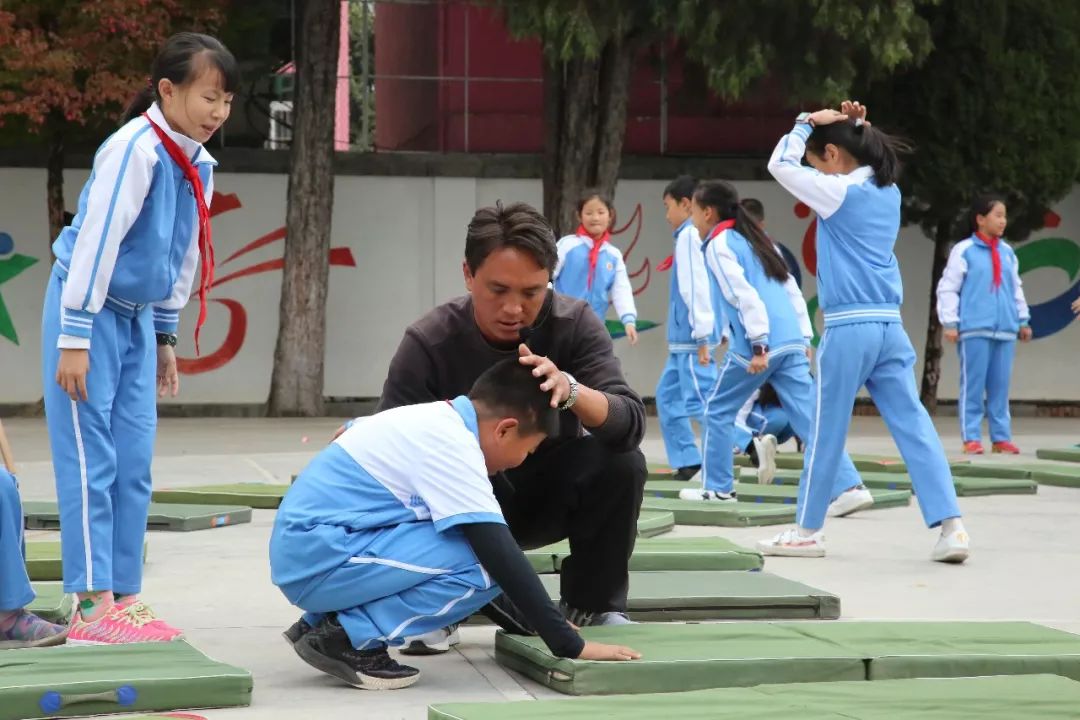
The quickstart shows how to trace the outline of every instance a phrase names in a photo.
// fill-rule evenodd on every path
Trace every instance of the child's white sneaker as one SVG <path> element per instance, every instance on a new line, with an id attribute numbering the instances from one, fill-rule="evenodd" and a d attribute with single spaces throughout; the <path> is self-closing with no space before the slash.
<path id="1" fill-rule="evenodd" d="M 797 529 L 791 528 L 780 533 L 768 541 L 761 541 L 757 542 L 757 548 L 763 555 L 774 556 L 799 557 L 824 557 L 826 552 L 824 535 L 820 530 L 809 536 L 800 535 Z"/>
<path id="2" fill-rule="evenodd" d="M 842 493 L 830 503 L 827 512 L 827 517 L 842 517 L 850 515 L 856 512 L 870 508 L 874 503 L 874 498 L 868 489 L 861 484 Z"/>
<path id="3" fill-rule="evenodd" d="M 969 537 L 966 530 L 956 530 L 951 533 L 941 535 L 932 552 L 932 561 L 957 564 L 964 562 L 970 555 L 969 542 Z"/>
<path id="4" fill-rule="evenodd" d="M 686 488 L 679 491 L 679 499 L 683 500 L 698 501 L 708 501 L 732 503 L 737 502 L 737 494 L 734 490 L 729 493 L 718 492 L 696 488 Z"/>

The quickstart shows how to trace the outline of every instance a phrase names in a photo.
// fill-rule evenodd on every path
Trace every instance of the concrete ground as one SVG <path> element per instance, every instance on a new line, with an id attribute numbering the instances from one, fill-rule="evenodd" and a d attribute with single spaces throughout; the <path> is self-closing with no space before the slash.
<path id="1" fill-rule="evenodd" d="M 388 693 L 362 692 L 340 685 L 301 662 L 279 635 L 299 615 L 270 583 L 266 552 L 273 512 L 256 510 L 252 524 L 188 533 L 150 533 L 144 597 L 165 618 L 184 629 L 192 643 L 212 657 L 250 670 L 254 676 L 254 699 L 251 708 L 201 712 L 208 718 L 225 720 L 362 717 L 421 720 L 429 703 L 562 697 L 494 664 L 492 628 L 464 628 L 462 643 L 454 653 L 413 662 L 424 671 L 421 681 L 410 689 Z M 1070 542 L 1080 519 L 1080 489 L 1041 487 L 1037 495 L 960 499 L 973 544 L 973 556 L 964 566 L 942 566 L 928 560 L 936 535 L 923 527 L 917 506 L 867 512 L 853 518 L 832 520 L 826 529 L 830 555 L 824 559 L 768 559 L 768 571 L 827 590 L 841 596 L 844 620 L 1030 620 L 1080 634 L 1080 555 Z M 329 438 L 338 420 L 177 419 L 161 421 L 153 479 L 157 489 L 213 482 L 286 482 Z M 18 461 L 24 499 L 50 499 L 55 496 L 43 420 L 7 420 L 5 424 Z M 1080 420 L 1026 418 L 1015 420 L 1016 441 L 1026 452 L 1018 461 L 1032 462 L 1036 448 L 1080 443 Z M 856 417 L 848 445 L 851 452 L 895 454 L 895 448 L 879 418 Z M 720 534 L 747 546 L 777 531 L 771 528 L 717 529 L 679 527 L 677 535 Z M 937 425 L 950 452 L 960 448 L 955 418 L 942 418 Z M 643 448 L 650 460 L 663 461 L 663 447 L 654 421 Z M 994 457 L 996 463 L 1018 460 Z M 51 533 L 33 532 L 39 539 Z"/>

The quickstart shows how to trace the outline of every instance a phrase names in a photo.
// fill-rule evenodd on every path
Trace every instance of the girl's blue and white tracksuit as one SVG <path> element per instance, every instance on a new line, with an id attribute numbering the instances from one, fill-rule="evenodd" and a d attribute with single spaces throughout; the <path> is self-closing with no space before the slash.
<path id="1" fill-rule="evenodd" d="M 609 242 L 605 242 L 600 250 L 591 286 L 588 281 L 590 252 L 595 241 L 591 237 L 576 234 L 564 236 L 557 243 L 558 260 L 553 279 L 555 292 L 586 300 L 601 320 L 605 321 L 609 305 L 614 304 L 617 315 L 624 325 L 636 323 L 637 313 L 633 291 L 621 252 Z"/>
<path id="2" fill-rule="evenodd" d="M 155 375 L 157 352 L 155 332 L 176 333 L 180 312 L 188 300 L 199 258 L 197 209 L 192 187 L 144 117 L 127 122 L 100 147 L 94 159 L 92 173 L 80 195 L 77 214 L 52 245 L 56 260 L 48 284 L 42 317 L 42 343 L 44 398 L 59 506 L 65 592 L 110 590 L 131 595 L 141 590 L 143 546 L 151 491 L 151 461 L 157 420 Z M 88 400 L 73 401 L 55 381 L 61 348 L 89 349 Z M 147 113 L 181 147 L 200 173 L 208 206 L 211 198 L 214 160 L 198 142 L 171 130 L 156 104 Z"/>
<path id="3" fill-rule="evenodd" d="M 781 405 L 763 405 L 758 402 L 760 390 L 755 390 L 736 415 L 733 450 L 737 454 L 744 452 L 754 438 L 772 435 L 776 438 L 778 444 L 782 444 L 795 436 L 786 412 Z"/>
<path id="4" fill-rule="evenodd" d="M 716 382 L 717 366 L 711 359 L 708 365 L 698 364 L 697 351 L 700 346 L 714 347 L 726 326 L 721 315 L 718 322 L 698 232 L 688 218 L 674 232 L 674 248 L 667 327 L 669 355 L 656 389 L 656 408 L 669 464 L 673 469 L 700 465 L 702 461 L 690 420 L 701 421 L 704 414 L 705 397 Z"/>
<path id="5" fill-rule="evenodd" d="M 812 429 L 808 435 L 798 431 L 806 445 L 797 512 L 798 525 L 815 531 L 823 526 L 831 494 L 830 474 L 842 457 L 856 394 L 864 384 L 892 435 L 909 470 L 925 522 L 930 528 L 960 514 L 949 465 L 939 436 L 918 397 L 914 376 L 915 352 L 901 322 L 902 283 L 900 271 L 893 249 L 900 229 L 900 190 L 894 185 L 880 187 L 874 182 L 872 169 L 863 165 L 850 174 L 828 175 L 800 165 L 812 127 L 799 123 L 779 141 L 767 166 L 777 182 L 817 213 L 816 243 L 818 263 L 817 288 L 826 328 L 817 352 L 816 399 Z"/>
<path id="6" fill-rule="evenodd" d="M 24 521 L 18 485 L 14 476 L 0 464 L 0 611 L 10 611 L 22 609 L 31 603 L 35 597 L 26 572 L 24 547 L 23 523 Z"/>
<path id="7" fill-rule="evenodd" d="M 959 415 L 963 442 L 980 441 L 984 407 L 989 420 L 991 442 L 1011 441 L 1011 417 L 1009 409 L 1009 388 L 1016 342 L 1020 328 L 1028 326 L 1030 315 L 1019 275 L 1017 258 L 1013 249 L 1002 240 L 997 243 L 1001 266 L 1001 284 L 996 288 L 993 283 L 992 251 L 986 243 L 974 235 L 956 244 L 951 253 L 937 290 L 939 320 L 945 328 L 959 330 L 960 384 Z"/>
<path id="8" fill-rule="evenodd" d="M 813 332 L 805 301 L 793 275 L 782 283 L 768 276 L 747 239 L 733 228 L 724 230 L 705 242 L 704 252 L 711 279 L 724 303 L 724 313 L 731 327 L 730 348 L 721 364 L 717 382 L 707 398 L 704 449 L 705 461 L 701 470 L 705 490 L 729 494 L 733 489 L 733 452 L 736 415 L 753 392 L 766 382 L 771 383 L 789 416 L 794 431 L 801 437 L 808 437 L 813 405 L 812 382 L 807 352 Z M 862 482 L 853 464 L 842 448 L 833 465 L 825 502 Z M 769 364 L 765 371 L 755 374 L 748 373 L 754 344 L 769 345 Z"/>

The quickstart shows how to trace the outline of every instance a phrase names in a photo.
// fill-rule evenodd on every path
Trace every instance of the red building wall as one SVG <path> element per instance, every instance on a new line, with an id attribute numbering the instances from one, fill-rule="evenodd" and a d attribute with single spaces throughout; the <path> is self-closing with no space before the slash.
<path id="1" fill-rule="evenodd" d="M 444 3 L 428 5 L 379 4 L 375 14 L 375 73 L 375 149 L 386 151 L 482 152 L 538 153 L 543 145 L 542 53 L 538 42 L 512 40 L 497 10 L 460 3 Z M 689 80 L 676 47 L 667 52 L 667 142 L 661 139 L 661 96 L 659 47 L 642 51 L 634 69 L 624 150 L 627 154 L 758 155 L 770 151 L 778 136 L 789 127 L 793 113 L 771 88 L 758 89 L 748 101 L 728 105 L 697 90 L 701 83 Z M 441 77 L 445 79 L 411 80 L 385 77 L 399 75 Z"/>

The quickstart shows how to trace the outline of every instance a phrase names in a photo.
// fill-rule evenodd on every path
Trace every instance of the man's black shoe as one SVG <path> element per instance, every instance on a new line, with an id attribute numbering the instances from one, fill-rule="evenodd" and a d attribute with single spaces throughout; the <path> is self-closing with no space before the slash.
<path id="1" fill-rule="evenodd" d="M 302 636 L 295 646 L 298 655 L 311 666 L 323 672 L 338 678 L 348 684 L 361 689 L 384 690 L 405 688 L 415 683 L 421 677 L 418 669 L 400 664 L 391 658 L 385 645 L 365 650 L 356 650 L 334 615 L 328 615 L 315 630 Z"/>

